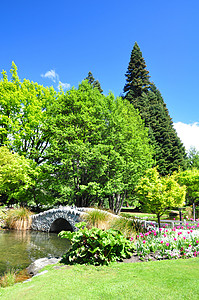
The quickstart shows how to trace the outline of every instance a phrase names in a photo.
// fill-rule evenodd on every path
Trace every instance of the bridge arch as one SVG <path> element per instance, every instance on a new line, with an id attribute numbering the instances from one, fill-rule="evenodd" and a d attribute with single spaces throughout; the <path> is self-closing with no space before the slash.
<path id="1" fill-rule="evenodd" d="M 68 231 L 72 231 L 70 232 L 74 231 L 72 226 L 71 225 L 66 219 L 62 218 L 57 218 L 59 219 L 54 220 L 51 225 L 50 228 L 49 232 L 59 233 L 60 232 L 63 230 Z"/>
<path id="2" fill-rule="evenodd" d="M 79 222 L 80 222 L 87 209 L 83 208 L 75 208 L 67 206 L 68 207 L 61 207 L 45 211 L 36 215 L 32 215 L 31 217 L 32 219 L 32 223 L 31 228 L 34 230 L 42 231 L 47 232 L 60 232 L 61 230 L 65 230 L 76 231 L 77 229 L 78 228 L 74 225 Z"/>

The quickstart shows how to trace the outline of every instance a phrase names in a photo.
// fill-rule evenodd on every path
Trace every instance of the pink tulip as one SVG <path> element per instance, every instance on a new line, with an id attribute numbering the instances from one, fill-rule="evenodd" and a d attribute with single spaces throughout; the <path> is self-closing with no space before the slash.
<path id="1" fill-rule="evenodd" d="M 167 248 L 169 245 L 169 243 L 166 243 Z"/>
<path id="2" fill-rule="evenodd" d="M 143 241 L 144 245 L 146 242 L 144 239 Z"/>

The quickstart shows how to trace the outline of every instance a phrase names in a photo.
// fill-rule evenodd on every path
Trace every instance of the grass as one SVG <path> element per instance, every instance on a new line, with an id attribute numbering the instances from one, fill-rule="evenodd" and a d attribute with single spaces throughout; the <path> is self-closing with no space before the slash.
<path id="1" fill-rule="evenodd" d="M 137 213 L 125 212 L 121 212 L 120 214 L 121 216 L 130 217 L 128 218 L 132 217 L 136 217 L 147 220 L 156 221 L 157 221 L 157 216 L 155 214 L 145 213 L 139 213 L 135 212 Z M 168 214 L 164 214 L 161 218 L 162 219 L 166 219 L 170 216 Z"/>
<path id="2" fill-rule="evenodd" d="M 193 259 L 149 262 L 145 263 L 134 263 L 130 264 L 120 263 L 114 263 L 107 267 L 99 267 L 79 265 L 71 267 L 64 266 L 59 269 L 55 269 L 51 266 L 46 267 L 51 271 L 38 277 L 33 277 L 30 282 L 22 283 L 4 289 L 0 289 L 0 298 L 8 300 L 19 299 L 35 300 L 39 299 L 43 300 L 48 299 L 76 299 L 80 300 L 99 299 L 105 299 L 109 300 L 114 299 L 184 299 L 199 299 L 199 258 Z"/>
<path id="3" fill-rule="evenodd" d="M 0 282 L 0 286 L 2 287 L 6 287 L 14 285 L 16 279 L 16 275 L 14 271 L 12 270 L 11 270 L 7 272 L 1 277 Z"/>

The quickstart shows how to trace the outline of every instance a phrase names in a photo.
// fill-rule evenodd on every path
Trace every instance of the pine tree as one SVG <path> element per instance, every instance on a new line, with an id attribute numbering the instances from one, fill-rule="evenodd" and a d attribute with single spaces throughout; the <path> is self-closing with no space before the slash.
<path id="1" fill-rule="evenodd" d="M 131 55 L 130 61 L 126 75 L 126 83 L 124 87 L 125 96 L 124 97 L 132 103 L 136 109 L 138 109 L 142 118 L 149 129 L 149 135 L 151 143 L 155 149 L 154 160 L 160 174 L 165 175 L 170 174 L 180 167 L 184 170 L 185 162 L 185 155 L 186 157 L 185 149 L 176 132 L 173 126 L 173 123 L 165 103 L 161 94 L 154 84 L 149 81 L 149 73 L 146 69 L 146 65 L 139 47 L 135 42 Z"/>
<path id="2" fill-rule="evenodd" d="M 173 171 L 178 170 L 179 166 L 184 168 L 185 162 L 185 156 L 186 156 L 184 147 L 179 138 L 173 126 L 173 123 L 160 92 L 157 89 L 153 83 L 152 90 L 148 91 L 149 106 L 148 107 L 148 114 L 145 113 L 145 122 L 146 126 L 150 128 L 152 133 L 151 135 L 155 143 L 154 142 L 155 150 L 155 155 L 154 157 L 159 171 L 161 175 L 171 174 Z"/>
<path id="3" fill-rule="evenodd" d="M 125 98 L 129 100 L 131 102 L 131 98 L 136 98 L 142 95 L 142 93 L 147 91 L 150 85 L 149 77 L 150 79 L 149 73 L 146 69 L 146 65 L 143 56 L 142 58 L 142 53 L 137 43 L 135 43 L 132 51 L 130 60 L 126 74 L 125 73 L 126 79 L 126 83 L 124 87 L 124 92 L 126 93 Z"/>
<path id="4" fill-rule="evenodd" d="M 88 75 L 85 79 L 89 81 L 87 82 L 93 86 L 93 88 L 97 88 L 100 92 L 101 94 L 103 93 L 103 89 L 102 89 L 100 84 L 98 80 L 95 80 L 91 71 L 90 72 L 89 70 Z"/>
<path id="5" fill-rule="evenodd" d="M 95 80 L 93 83 L 93 87 L 98 89 L 102 95 L 103 91 L 100 84 L 98 80 Z"/>
<path id="6" fill-rule="evenodd" d="M 95 80 L 92 73 L 91 73 L 89 70 L 88 75 L 85 79 L 89 81 L 88 82 L 89 84 L 93 84 L 94 80 Z"/>

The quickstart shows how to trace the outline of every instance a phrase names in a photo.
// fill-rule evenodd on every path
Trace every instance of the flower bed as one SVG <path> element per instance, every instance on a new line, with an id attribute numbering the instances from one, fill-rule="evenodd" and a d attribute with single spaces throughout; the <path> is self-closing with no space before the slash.
<path id="1" fill-rule="evenodd" d="M 155 259 L 171 259 L 195 257 L 199 256 L 199 223 L 195 225 L 190 224 L 188 221 L 185 225 L 181 226 L 177 226 L 172 229 L 169 229 L 167 224 L 162 228 L 154 228 L 153 226 L 149 228 L 147 232 L 138 234 L 135 243 L 138 256 L 142 259 L 149 259 L 153 257 Z"/>

